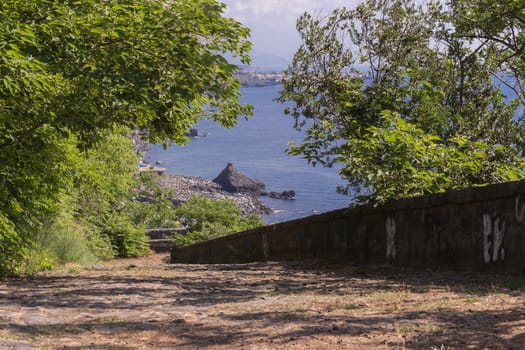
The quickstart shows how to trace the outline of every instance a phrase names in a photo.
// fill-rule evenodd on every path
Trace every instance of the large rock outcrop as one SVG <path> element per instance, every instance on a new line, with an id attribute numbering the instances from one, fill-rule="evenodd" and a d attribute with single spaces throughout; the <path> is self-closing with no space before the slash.
<path id="1" fill-rule="evenodd" d="M 224 191 L 219 185 L 213 182 L 196 177 L 167 174 L 156 177 L 156 179 L 161 188 L 169 189 L 173 191 L 173 196 L 172 201 L 176 206 L 185 202 L 195 195 L 213 199 L 223 199 L 234 201 L 241 209 L 242 214 L 271 214 L 272 210 L 259 200 L 256 195 L 249 193 L 232 193 Z"/>
<path id="2" fill-rule="evenodd" d="M 222 171 L 212 182 L 219 184 L 224 191 L 232 193 L 245 193 L 260 194 L 264 193 L 265 184 L 259 181 L 250 178 L 244 175 L 234 168 L 232 163 L 228 163 L 226 167 Z"/>
<path id="3" fill-rule="evenodd" d="M 296 198 L 296 194 L 294 190 L 290 190 L 288 191 L 284 191 L 280 193 L 276 192 L 269 192 L 268 195 L 271 198 L 285 200 L 293 200 Z"/>

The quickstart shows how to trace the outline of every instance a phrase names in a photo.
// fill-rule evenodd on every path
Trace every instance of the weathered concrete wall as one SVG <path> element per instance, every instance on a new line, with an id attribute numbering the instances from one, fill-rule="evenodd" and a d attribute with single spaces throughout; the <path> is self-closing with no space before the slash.
<path id="1" fill-rule="evenodd" d="M 395 201 L 378 208 L 364 206 L 351 209 L 344 209 L 252 230 L 182 248 L 172 249 L 172 262 L 209 263 L 231 263 L 272 260 L 328 259 L 361 264 L 378 264 L 389 263 L 408 267 L 461 269 L 525 273 L 525 181 L 519 181 Z"/>

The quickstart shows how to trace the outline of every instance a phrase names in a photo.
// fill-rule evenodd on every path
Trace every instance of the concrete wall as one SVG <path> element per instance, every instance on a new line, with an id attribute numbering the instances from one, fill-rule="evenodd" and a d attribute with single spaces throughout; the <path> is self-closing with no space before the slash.
<path id="1" fill-rule="evenodd" d="M 362 264 L 377 264 L 390 263 L 406 267 L 460 269 L 508 272 L 525 272 L 525 181 L 521 181 L 474 188 L 395 201 L 378 208 L 364 206 L 351 209 L 344 209 L 247 231 L 210 241 L 172 250 L 172 262 L 207 263 L 235 263 L 270 260 L 327 259 Z"/>

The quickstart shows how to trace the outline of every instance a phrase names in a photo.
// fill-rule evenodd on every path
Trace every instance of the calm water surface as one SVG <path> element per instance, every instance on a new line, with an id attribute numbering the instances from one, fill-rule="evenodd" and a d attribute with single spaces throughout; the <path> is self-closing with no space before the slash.
<path id="1" fill-rule="evenodd" d="M 261 196 L 262 201 L 275 210 L 275 213 L 264 217 L 267 222 L 280 222 L 345 207 L 350 203 L 350 197 L 336 193 L 336 186 L 343 184 L 337 169 L 331 169 L 318 166 L 314 168 L 301 158 L 288 155 L 285 151 L 289 141 L 301 141 L 302 133 L 294 130 L 292 118 L 283 114 L 284 105 L 272 101 L 278 94 L 280 87 L 242 88 L 242 102 L 254 105 L 254 116 L 247 120 L 241 119 L 234 129 L 225 129 L 209 121 L 202 121 L 196 126 L 201 134 L 207 133 L 206 137 L 192 139 L 190 143 L 183 147 L 174 145 L 165 151 L 161 145 L 154 145 L 146 157 L 149 162 L 161 161 L 168 173 L 201 177 L 210 180 L 216 177 L 229 161 L 242 173 L 265 183 L 267 191 L 281 192 L 285 190 L 295 190 L 297 199 L 292 201 L 276 200 Z"/>

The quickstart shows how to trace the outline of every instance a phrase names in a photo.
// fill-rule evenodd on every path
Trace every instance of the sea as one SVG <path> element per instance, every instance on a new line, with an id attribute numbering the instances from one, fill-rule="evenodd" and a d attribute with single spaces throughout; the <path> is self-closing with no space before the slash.
<path id="1" fill-rule="evenodd" d="M 152 163 L 159 162 L 166 168 L 166 173 L 199 177 L 212 181 L 230 162 L 239 171 L 245 175 L 265 183 L 267 191 L 279 192 L 293 190 L 296 194 L 295 200 L 278 200 L 261 195 L 260 200 L 273 209 L 273 213 L 262 217 L 266 223 L 282 222 L 346 207 L 351 203 L 351 197 L 337 192 L 337 185 L 345 185 L 340 176 L 338 168 L 328 168 L 318 165 L 314 167 L 301 157 L 286 154 L 289 141 L 300 142 L 304 136 L 304 132 L 295 130 L 293 118 L 284 114 L 285 105 L 274 101 L 282 87 L 280 85 L 264 87 L 246 87 L 241 89 L 241 102 L 251 104 L 254 108 L 254 115 L 246 119 L 241 117 L 236 127 L 230 129 L 224 128 L 209 120 L 203 120 L 194 126 L 200 136 L 193 138 L 186 146 L 172 145 L 165 150 L 162 145 L 153 145 L 145 156 L 145 160 Z"/>

